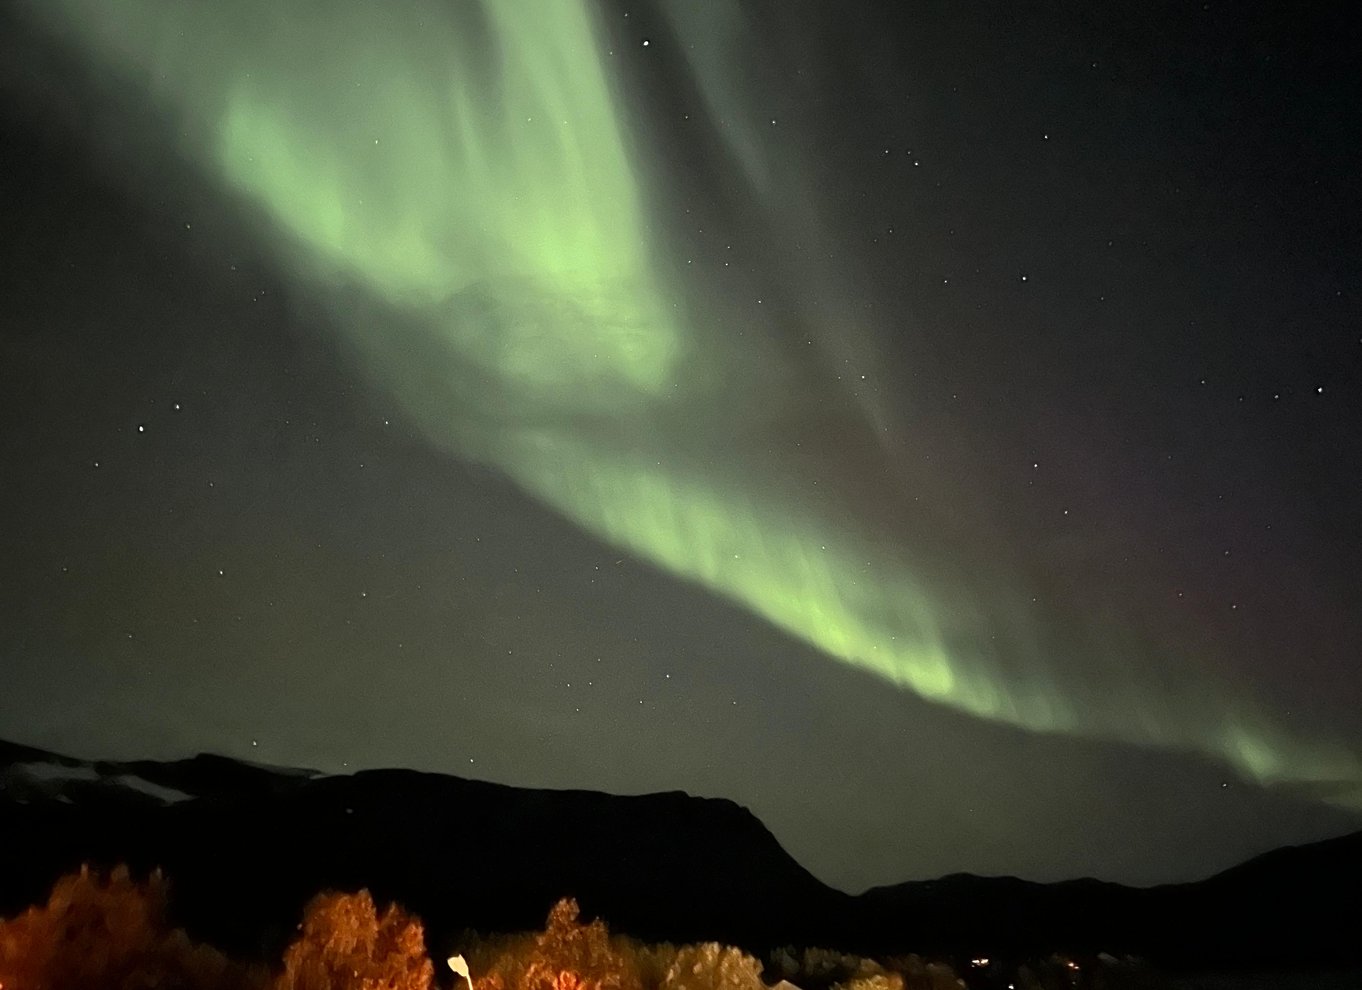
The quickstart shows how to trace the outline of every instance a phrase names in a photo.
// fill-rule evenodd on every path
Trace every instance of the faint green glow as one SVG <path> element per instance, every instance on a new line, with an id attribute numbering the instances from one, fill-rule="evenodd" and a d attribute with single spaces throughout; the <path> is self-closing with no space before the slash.
<path id="1" fill-rule="evenodd" d="M 351 5 L 309 9 L 330 22 L 330 49 L 317 70 L 277 65 L 283 71 L 232 76 L 215 134 L 214 162 L 227 181 L 253 198 L 307 251 L 310 263 L 336 272 L 399 304 L 437 306 L 471 288 L 492 299 L 481 319 L 444 321 L 439 330 L 464 357 L 528 389 L 565 389 L 608 386 L 658 394 L 669 382 L 679 336 L 657 305 L 663 294 L 650 278 L 638 196 L 586 11 L 575 3 L 497 3 L 483 9 L 492 50 L 474 58 L 438 5 L 415 4 L 410 9 L 434 35 L 447 35 L 446 58 L 404 57 L 388 20 L 390 13 Z M 523 307 L 497 306 L 529 298 L 542 303 L 530 319 Z M 489 59 L 501 69 L 492 86 L 485 77 Z M 353 31 L 337 32 L 334 21 L 349 18 Z M 392 57 L 377 61 L 373 48 Z"/>
<path id="2" fill-rule="evenodd" d="M 849 556 L 846 536 L 832 543 L 795 506 L 759 502 L 740 490 L 724 492 L 707 479 L 685 477 L 642 459 L 622 460 L 574 441 L 541 435 L 523 437 L 514 459 L 516 475 L 535 494 L 566 509 L 577 520 L 613 542 L 747 605 L 770 621 L 838 658 L 871 668 L 888 679 L 935 700 L 952 701 L 983 714 L 993 714 L 980 695 L 970 693 L 937 640 L 929 600 L 904 573 L 864 546 Z"/>
<path id="3" fill-rule="evenodd" d="M 1204 753 L 1259 781 L 1362 780 L 1356 755 L 1286 732 L 1264 711 L 1217 715 L 1208 709 L 1234 692 L 1189 668 L 1184 684 L 1142 675 L 1144 657 L 1113 634 L 1090 637 L 1080 663 L 1063 666 L 1028 634 L 1023 592 L 968 574 L 950 587 L 927 577 L 909 548 L 877 546 L 849 510 L 807 504 L 790 484 L 727 449 L 761 400 L 798 405 L 774 366 L 766 381 L 732 384 L 726 370 L 751 356 L 753 342 L 684 323 L 683 287 L 661 273 L 627 123 L 626 97 L 613 89 L 590 7 L 579 0 L 485 0 L 479 3 L 236 0 L 223 4 L 135 0 L 34 0 L 34 14 L 142 87 L 173 121 L 190 159 L 258 215 L 283 264 L 327 301 L 362 364 L 442 447 L 495 465 L 533 495 L 594 534 L 732 600 L 826 653 L 944 705 L 1006 724 Z M 702 93 L 755 200 L 798 221 L 803 192 L 781 184 L 796 167 L 767 153 L 745 110 L 730 37 L 743 26 L 737 6 L 719 1 L 669 11 Z M 1000 647 L 990 631 L 1001 624 L 1012 633 Z M 374 304 L 347 308 L 357 295 Z"/>

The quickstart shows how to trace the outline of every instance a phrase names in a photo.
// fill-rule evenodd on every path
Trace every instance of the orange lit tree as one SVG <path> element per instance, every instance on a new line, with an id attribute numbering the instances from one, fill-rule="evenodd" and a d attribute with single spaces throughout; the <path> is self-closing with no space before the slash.
<path id="1" fill-rule="evenodd" d="M 422 924 L 395 905 L 388 906 L 380 919 L 368 890 L 352 894 L 327 893 L 315 897 L 307 907 L 300 935 L 285 953 L 283 972 L 275 979 L 274 990 L 431 990 L 434 969 L 426 954 Z"/>
<path id="2" fill-rule="evenodd" d="M 56 883 L 45 905 L 33 907 L 13 919 L 0 921 L 0 986 L 6 990 L 145 990 L 156 987 L 183 990 L 264 990 L 265 973 L 233 963 L 213 947 L 192 943 L 182 929 L 170 929 L 166 921 L 168 886 L 158 871 L 144 883 L 134 881 L 126 867 L 118 867 L 107 879 L 83 866 L 79 873 L 66 876 Z"/>

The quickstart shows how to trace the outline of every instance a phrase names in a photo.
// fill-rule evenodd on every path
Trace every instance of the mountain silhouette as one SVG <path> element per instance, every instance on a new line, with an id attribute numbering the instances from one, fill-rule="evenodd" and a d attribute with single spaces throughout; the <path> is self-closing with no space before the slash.
<path id="1" fill-rule="evenodd" d="M 536 929 L 559 897 L 575 896 L 586 915 L 605 918 L 613 930 L 651 941 L 720 941 L 765 956 L 779 946 L 815 946 L 880 957 L 911 952 L 948 956 L 1135 955 L 1169 969 L 1362 966 L 1362 942 L 1347 906 L 1362 882 L 1362 833 L 1265 854 L 1201 882 L 1138 889 L 1089 879 L 1050 884 L 962 875 L 876 888 L 854 897 L 824 885 L 789 856 L 757 817 L 733 802 L 672 792 L 635 796 L 519 788 L 400 768 L 339 775 L 268 767 L 208 754 L 167 763 L 86 761 L 0 741 L 0 913 L 9 915 L 44 899 L 53 881 L 84 863 L 105 868 L 125 862 L 137 873 L 161 867 L 171 882 L 173 916 L 193 935 L 240 955 L 274 959 L 291 938 L 306 901 L 319 890 L 369 888 L 377 901 L 396 900 L 423 919 L 433 952 L 442 952 L 462 930 L 503 931 Z"/>

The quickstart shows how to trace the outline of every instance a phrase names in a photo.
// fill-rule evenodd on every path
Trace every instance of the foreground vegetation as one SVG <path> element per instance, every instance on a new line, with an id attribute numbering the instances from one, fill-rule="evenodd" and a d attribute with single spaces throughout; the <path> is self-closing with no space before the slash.
<path id="1" fill-rule="evenodd" d="M 124 867 L 104 876 L 85 868 L 58 881 L 46 903 L 0 923 L 0 990 L 432 990 L 438 983 L 422 923 L 395 904 L 379 911 L 368 891 L 320 893 L 307 906 L 293 941 L 274 967 L 236 961 L 211 946 L 195 942 L 168 921 L 168 884 L 158 872 L 139 882 Z M 1058 957 L 1018 966 L 987 960 L 963 961 L 958 972 L 949 964 L 912 955 L 876 961 L 818 949 L 778 951 L 766 965 L 739 949 L 712 943 L 693 945 L 651 945 L 610 933 L 603 920 L 581 921 L 576 901 L 564 898 L 551 909 L 543 932 L 485 936 L 467 932 L 448 948 L 457 955 L 439 977 L 448 986 L 462 968 L 475 986 L 458 990 L 765 990 L 772 983 L 780 990 L 954 990 L 989 987 L 1035 990 L 1161 987 L 1148 972 L 1128 965 L 1089 966 Z"/>

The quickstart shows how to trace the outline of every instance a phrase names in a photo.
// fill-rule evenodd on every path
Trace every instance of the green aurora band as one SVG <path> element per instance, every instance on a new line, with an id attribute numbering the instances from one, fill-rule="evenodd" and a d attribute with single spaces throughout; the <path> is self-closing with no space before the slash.
<path id="1" fill-rule="evenodd" d="M 1019 727 L 1201 753 L 1262 784 L 1342 783 L 1356 802 L 1362 767 L 1347 747 L 1302 737 L 1253 700 L 1189 662 L 1175 680 L 1145 675 L 1141 647 L 1107 629 L 1089 633 L 1079 677 L 1069 677 L 1028 630 L 1024 606 L 962 591 L 970 577 L 952 580 L 870 533 L 850 508 L 808 503 L 768 464 L 719 448 L 750 430 L 755 408 L 797 404 L 789 378 L 759 341 L 719 334 L 665 272 L 645 201 L 648 196 L 595 10 L 584 0 L 393 0 L 235 0 L 225 3 L 124 0 L 33 0 L 32 15 L 70 49 L 124 78 L 178 133 L 182 152 L 230 197 L 254 211 L 281 264 L 325 304 L 359 365 L 445 450 L 496 467 L 532 496 L 604 540 L 734 601 L 828 655 L 958 711 Z M 754 203 L 794 201 L 761 152 L 762 135 L 740 127 L 739 88 L 723 46 L 737 44 L 743 25 L 737 7 L 719 2 L 667 11 L 732 160 Z M 757 369 L 764 380 L 737 382 L 732 368 Z"/>

